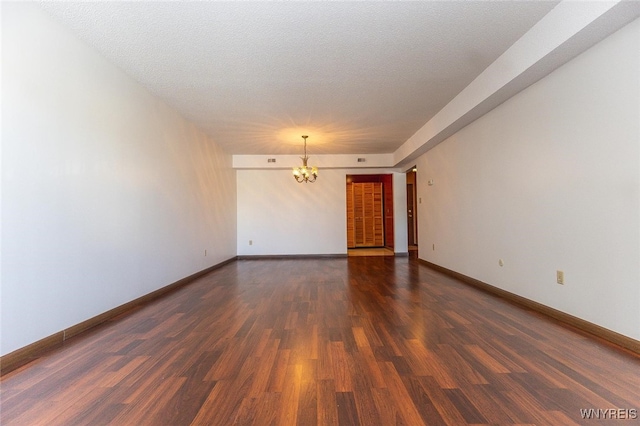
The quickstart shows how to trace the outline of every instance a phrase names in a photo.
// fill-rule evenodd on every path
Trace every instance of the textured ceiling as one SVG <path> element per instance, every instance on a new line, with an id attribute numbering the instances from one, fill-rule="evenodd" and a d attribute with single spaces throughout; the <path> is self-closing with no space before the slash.
<path id="1" fill-rule="evenodd" d="M 90 45 L 206 132 L 230 154 L 300 154 L 302 133 L 309 134 L 309 151 L 318 154 L 392 153 L 501 54 L 559 2 L 536 1 L 513 2 L 467 1 L 383 2 L 147 2 L 43 3 L 43 7 Z"/>

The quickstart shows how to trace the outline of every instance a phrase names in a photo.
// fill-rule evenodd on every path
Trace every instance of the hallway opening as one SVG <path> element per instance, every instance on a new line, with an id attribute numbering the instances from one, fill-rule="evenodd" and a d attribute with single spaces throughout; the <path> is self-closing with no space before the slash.
<path id="1" fill-rule="evenodd" d="M 346 175 L 346 198 L 347 246 L 349 255 L 371 256 L 393 255 L 394 247 L 393 183 L 391 174 L 380 174 L 376 175 Z"/>

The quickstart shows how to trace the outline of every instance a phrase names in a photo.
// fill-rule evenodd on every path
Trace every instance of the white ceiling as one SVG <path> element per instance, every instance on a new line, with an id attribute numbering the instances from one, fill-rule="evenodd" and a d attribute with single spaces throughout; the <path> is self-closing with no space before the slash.
<path id="1" fill-rule="evenodd" d="M 529 1 L 313 2 L 142 2 L 44 3 L 43 7 L 90 45 L 202 129 L 230 154 L 300 154 L 303 134 L 309 134 L 309 151 L 316 154 L 369 154 L 394 152 L 507 49 L 553 8 L 558 1 Z"/>

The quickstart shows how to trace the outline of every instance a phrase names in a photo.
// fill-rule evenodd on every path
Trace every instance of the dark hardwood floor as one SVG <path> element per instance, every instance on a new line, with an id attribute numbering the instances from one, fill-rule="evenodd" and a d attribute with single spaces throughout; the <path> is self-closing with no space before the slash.
<path id="1" fill-rule="evenodd" d="M 470 287 L 406 257 L 355 257 L 338 259 L 244 260 L 231 263 L 154 303 L 78 336 L 45 356 L 1 378 L 1 424 L 6 425 L 215 425 L 248 424 L 355 425 L 526 424 L 549 425 L 598 424 L 598 420 L 583 420 L 581 410 L 596 409 L 590 415 L 618 419 L 605 424 L 636 424 L 640 402 L 640 360 L 637 356 Z"/>

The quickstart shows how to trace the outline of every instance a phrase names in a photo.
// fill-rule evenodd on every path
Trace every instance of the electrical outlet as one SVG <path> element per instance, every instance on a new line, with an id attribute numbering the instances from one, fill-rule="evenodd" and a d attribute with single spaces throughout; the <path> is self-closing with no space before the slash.
<path id="1" fill-rule="evenodd" d="M 253 241 L 251 240 L 249 240 L 249 245 L 252 245 L 253 243 Z"/>
<path id="2" fill-rule="evenodd" d="M 557 279 L 557 283 L 561 285 L 564 285 L 564 272 L 560 270 L 557 270 L 556 275 Z"/>

